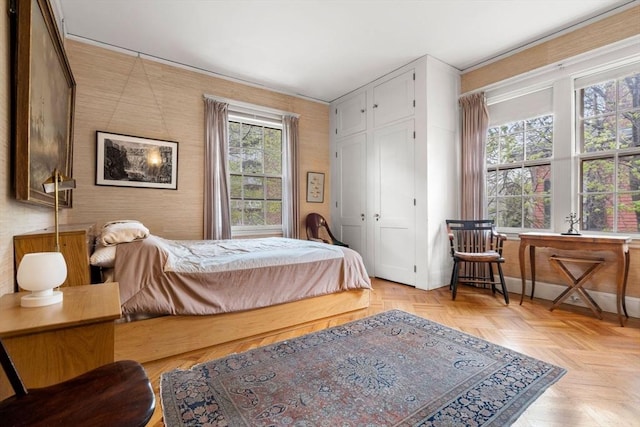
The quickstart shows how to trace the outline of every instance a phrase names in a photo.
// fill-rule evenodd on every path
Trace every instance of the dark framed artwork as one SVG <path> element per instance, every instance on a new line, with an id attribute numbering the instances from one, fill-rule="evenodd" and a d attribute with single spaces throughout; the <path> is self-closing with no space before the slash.
<path id="1" fill-rule="evenodd" d="M 49 206 L 54 206 L 54 195 L 43 192 L 42 183 L 50 177 L 55 168 L 68 177 L 72 177 L 73 141 L 73 121 L 75 101 L 75 83 L 50 4 L 48 0 L 25 0 L 16 2 L 14 42 L 14 55 L 15 59 L 13 96 L 14 100 L 14 187 L 17 200 Z M 60 206 L 71 207 L 71 190 L 58 193 Z"/>
<path id="2" fill-rule="evenodd" d="M 178 143 L 176 142 L 103 132 L 99 130 L 96 134 L 97 143 L 96 160 L 96 185 L 167 189 L 177 190 Z"/>
<path id="3" fill-rule="evenodd" d="M 307 172 L 307 202 L 316 203 L 324 203 L 324 173 L 312 172 Z"/>

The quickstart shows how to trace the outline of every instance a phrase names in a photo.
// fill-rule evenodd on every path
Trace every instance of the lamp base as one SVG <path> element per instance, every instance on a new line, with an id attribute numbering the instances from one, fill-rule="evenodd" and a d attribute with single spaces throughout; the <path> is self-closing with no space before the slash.
<path id="1" fill-rule="evenodd" d="M 63 293 L 59 291 L 53 291 L 49 293 L 43 294 L 39 292 L 34 292 L 30 294 L 26 295 L 21 298 L 21 307 L 37 307 L 51 305 L 61 303 L 63 299 Z"/>

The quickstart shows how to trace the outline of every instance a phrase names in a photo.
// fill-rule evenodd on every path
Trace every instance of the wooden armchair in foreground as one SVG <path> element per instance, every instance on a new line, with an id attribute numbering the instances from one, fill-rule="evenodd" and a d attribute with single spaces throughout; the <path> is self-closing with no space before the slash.
<path id="1" fill-rule="evenodd" d="M 151 384 L 141 364 L 133 361 L 120 361 L 102 366 L 69 380 L 46 387 L 27 390 L 22 381 L 4 345 L 0 339 L 0 361 L 4 371 L 16 394 L 0 402 L 0 424 L 5 427 L 22 426 L 42 426 L 141 427 L 146 425 L 155 410 L 155 397 Z"/>

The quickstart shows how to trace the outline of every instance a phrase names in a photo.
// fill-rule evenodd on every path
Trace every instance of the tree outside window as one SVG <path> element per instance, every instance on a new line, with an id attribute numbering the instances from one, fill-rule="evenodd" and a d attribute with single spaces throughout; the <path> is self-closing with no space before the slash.
<path id="1" fill-rule="evenodd" d="M 509 228 L 549 229 L 551 221 L 551 160 L 553 144 L 553 115 L 545 115 L 524 120 L 516 121 L 489 128 L 488 133 L 486 154 L 487 162 L 487 198 L 489 218 L 493 218 L 498 227 Z"/>
<path id="2" fill-rule="evenodd" d="M 282 226 L 282 130 L 277 128 L 229 120 L 229 159 L 228 163 L 230 175 L 231 222 L 234 227 L 240 226 L 249 227 Z"/>
<path id="3" fill-rule="evenodd" d="M 587 230 L 610 232 L 627 232 L 636 233 L 640 231 L 640 73 L 635 73 L 618 79 L 606 81 L 580 89 L 578 95 L 578 134 L 580 142 L 580 156 L 581 188 L 580 192 L 582 229 Z"/>

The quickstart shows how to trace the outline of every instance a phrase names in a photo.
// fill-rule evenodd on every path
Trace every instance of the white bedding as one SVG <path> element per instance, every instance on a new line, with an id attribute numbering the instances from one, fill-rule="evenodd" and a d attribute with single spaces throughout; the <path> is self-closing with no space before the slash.
<path id="1" fill-rule="evenodd" d="M 273 237 L 258 239 L 245 239 L 212 241 L 192 240 L 187 241 L 171 240 L 156 237 L 159 244 L 166 250 L 168 257 L 163 270 L 182 273 L 199 273 L 232 271 L 321 261 L 344 257 L 344 252 L 337 247 L 311 241 L 289 239 Z"/>

